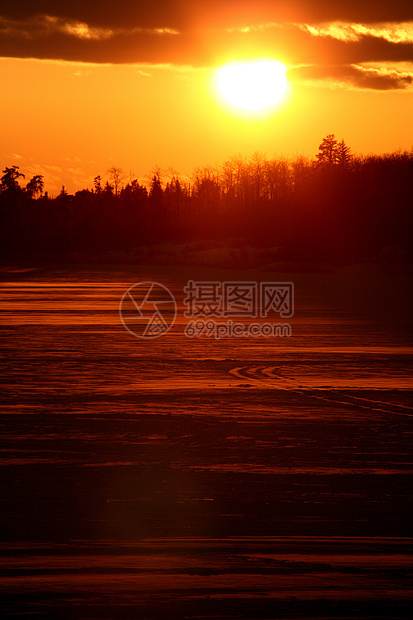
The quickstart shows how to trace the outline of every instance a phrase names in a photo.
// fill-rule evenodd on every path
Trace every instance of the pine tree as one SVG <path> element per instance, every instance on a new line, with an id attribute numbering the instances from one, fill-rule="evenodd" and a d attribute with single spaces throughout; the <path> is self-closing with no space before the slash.
<path id="1" fill-rule="evenodd" d="M 334 134 L 328 134 L 322 141 L 319 146 L 319 151 L 316 156 L 317 162 L 321 165 L 326 165 L 330 167 L 337 163 L 337 141 Z"/>
<path id="2" fill-rule="evenodd" d="M 345 143 L 343 138 L 338 144 L 336 150 L 336 162 L 340 167 L 344 168 L 348 167 L 351 160 L 351 152 L 350 148 Z"/>

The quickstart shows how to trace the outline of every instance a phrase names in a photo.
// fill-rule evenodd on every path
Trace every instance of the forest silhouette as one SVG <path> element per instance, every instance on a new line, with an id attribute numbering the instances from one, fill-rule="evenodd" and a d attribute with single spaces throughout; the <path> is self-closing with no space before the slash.
<path id="1" fill-rule="evenodd" d="M 355 156 L 344 142 L 330 133 L 321 142 L 314 158 L 297 157 L 268 159 L 258 152 L 248 158 L 236 155 L 220 165 L 195 169 L 189 181 L 174 173 L 164 176 L 158 168 L 152 173 L 147 186 L 127 176 L 121 168 L 112 167 L 107 171 L 105 180 L 99 175 L 95 177 L 93 187 L 69 195 L 63 185 L 59 195 L 52 199 L 44 191 L 44 178 L 37 174 L 27 182 L 18 166 L 5 167 L 0 180 L 1 253 L 8 259 L 37 260 L 64 262 L 91 260 L 106 263 L 117 262 L 156 261 L 160 244 L 197 244 L 202 248 L 241 246 L 271 249 L 272 261 L 291 261 L 304 263 L 342 261 L 349 263 L 371 261 L 411 262 L 412 256 L 411 236 L 412 224 L 413 150 L 380 155 Z"/>

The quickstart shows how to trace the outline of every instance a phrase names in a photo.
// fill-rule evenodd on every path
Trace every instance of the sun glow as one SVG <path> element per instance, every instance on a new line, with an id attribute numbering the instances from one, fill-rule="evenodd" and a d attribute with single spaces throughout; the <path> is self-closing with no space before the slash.
<path id="1" fill-rule="evenodd" d="M 225 100 L 234 106 L 249 111 L 259 111 L 273 106 L 282 99 L 287 90 L 286 67 L 281 62 L 270 60 L 252 61 L 254 62 L 226 64 L 217 71 L 217 85 L 219 91 Z"/>

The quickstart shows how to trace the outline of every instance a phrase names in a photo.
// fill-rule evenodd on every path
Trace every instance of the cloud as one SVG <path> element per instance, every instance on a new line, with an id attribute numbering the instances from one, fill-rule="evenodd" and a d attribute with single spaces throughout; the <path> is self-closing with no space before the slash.
<path id="1" fill-rule="evenodd" d="M 55 16 L 45 15 L 36 16 L 23 20 L 12 20 L 0 15 L 0 56 L 7 57 L 32 58 L 101 63 L 127 63 L 141 61 L 156 63 L 174 62 L 179 56 L 185 36 L 180 39 L 181 48 L 177 48 L 175 41 L 179 33 L 176 29 L 163 27 L 149 28 L 138 27 L 120 28 L 95 27 L 80 21 L 68 21 Z"/>
<path id="2" fill-rule="evenodd" d="M 413 84 L 413 76 L 405 72 L 401 72 L 380 68 L 376 68 L 353 65 L 343 65 L 315 66 L 314 65 L 291 68 L 288 73 L 289 79 L 294 82 L 295 81 L 311 83 L 318 83 L 330 85 L 341 85 L 364 89 L 385 90 L 405 89 L 409 87 Z"/>
<path id="3" fill-rule="evenodd" d="M 149 72 L 138 69 L 136 69 L 136 73 L 139 75 L 146 77 L 153 77 L 153 74 L 149 73 Z"/>
<path id="4" fill-rule="evenodd" d="M 42 175 L 47 186 L 46 188 L 49 192 L 52 191 L 58 193 L 60 190 L 62 183 L 63 171 L 61 167 L 48 164 L 41 165 L 28 162 L 26 165 L 22 166 L 22 170 L 25 174 L 25 182 L 28 182 L 34 175 Z"/>
<path id="5" fill-rule="evenodd" d="M 111 29 L 135 27 L 150 28 L 169 28 L 183 30 L 193 27 L 206 26 L 225 27 L 254 25 L 271 22 L 287 22 L 314 23 L 340 21 L 364 23 L 371 22 L 410 21 L 413 17 L 412 0 L 347 0 L 343 2 L 334 2 L 328 0 L 242 0 L 154 0 L 147 2 L 132 0 L 72 0 L 66 3 L 58 3 L 54 0 L 14 0 L 3 7 L 0 12 L 4 17 L 14 20 L 27 20 L 37 15 L 54 15 L 67 21 L 82 22 L 94 27 Z"/>
<path id="6" fill-rule="evenodd" d="M 171 28 L 148 28 L 136 27 L 120 28 L 96 27 L 77 20 L 69 20 L 51 15 L 36 15 L 26 20 L 16 20 L 8 19 L 0 15 L 0 35 L 33 40 L 60 33 L 76 39 L 82 39 L 95 41 L 99 41 L 113 38 L 121 34 L 134 34 L 175 35 L 179 34 L 178 30 Z"/>
<path id="7" fill-rule="evenodd" d="M 353 69 L 369 63 L 381 63 L 379 69 L 386 69 L 388 63 L 413 63 L 413 6 L 411 0 L 347 0 L 341 4 L 328 0 L 246 0 L 196 0 L 137 2 L 133 0 L 105 0 L 95 1 L 73 0 L 63 6 L 51 0 L 15 0 L 0 9 L 0 56 L 70 61 L 89 63 L 132 63 L 145 66 L 156 65 L 204 67 L 243 57 L 266 56 L 277 57 L 290 66 L 313 66 L 312 80 L 325 79 L 332 67 L 341 67 L 341 82 L 359 87 L 383 89 L 410 87 L 409 74 L 374 74 L 375 69 Z M 296 80 L 301 71 L 295 71 Z"/>
<path id="8" fill-rule="evenodd" d="M 377 23 L 366 24 L 350 23 L 334 22 L 329 24 L 313 25 L 306 24 L 298 25 L 303 30 L 308 32 L 313 36 L 329 37 L 348 42 L 358 41 L 364 36 L 370 36 L 378 38 L 382 38 L 393 43 L 413 43 L 413 22 L 397 23 Z"/>
<path id="9" fill-rule="evenodd" d="M 90 76 L 92 72 L 89 70 L 77 69 L 79 70 L 77 70 L 73 72 L 73 76 L 78 77 L 86 77 Z"/>

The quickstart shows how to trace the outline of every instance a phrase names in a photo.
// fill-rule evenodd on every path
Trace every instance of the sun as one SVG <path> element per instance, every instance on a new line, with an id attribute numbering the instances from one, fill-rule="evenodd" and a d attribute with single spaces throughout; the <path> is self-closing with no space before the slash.
<path id="1" fill-rule="evenodd" d="M 226 101 L 238 108 L 249 111 L 260 111 L 271 107 L 281 100 L 287 90 L 286 67 L 280 62 L 272 60 L 262 60 L 227 64 L 217 70 L 217 84 L 219 92 Z"/>

